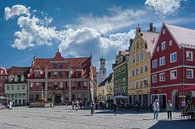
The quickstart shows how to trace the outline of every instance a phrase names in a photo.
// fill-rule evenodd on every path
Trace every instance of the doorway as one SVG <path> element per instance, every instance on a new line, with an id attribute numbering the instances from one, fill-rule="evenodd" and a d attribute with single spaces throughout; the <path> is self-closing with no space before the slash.
<path id="1" fill-rule="evenodd" d="M 55 95 L 55 102 L 56 104 L 60 104 L 61 102 L 61 95 Z"/>

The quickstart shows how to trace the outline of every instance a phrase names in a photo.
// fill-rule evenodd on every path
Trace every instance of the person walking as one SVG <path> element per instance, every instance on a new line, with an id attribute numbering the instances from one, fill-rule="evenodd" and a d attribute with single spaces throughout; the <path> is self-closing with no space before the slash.
<path id="1" fill-rule="evenodd" d="M 158 115 L 160 108 L 159 110 L 159 106 L 158 99 L 156 99 L 153 104 L 154 118 L 152 119 L 157 119 L 158 121 Z"/>
<path id="2" fill-rule="evenodd" d="M 172 114 L 173 106 L 170 100 L 168 100 L 167 107 L 167 113 L 168 119 L 172 120 Z"/>
<path id="3" fill-rule="evenodd" d="M 114 103 L 113 106 L 114 115 L 116 116 L 117 104 L 118 103 Z"/>
<path id="4" fill-rule="evenodd" d="M 94 110 L 95 106 L 94 102 L 91 102 L 90 109 L 91 107 L 91 115 L 93 116 L 95 112 Z"/>
<path id="5" fill-rule="evenodd" d="M 136 102 L 136 111 L 139 112 L 139 110 L 140 104 L 138 100 Z"/>

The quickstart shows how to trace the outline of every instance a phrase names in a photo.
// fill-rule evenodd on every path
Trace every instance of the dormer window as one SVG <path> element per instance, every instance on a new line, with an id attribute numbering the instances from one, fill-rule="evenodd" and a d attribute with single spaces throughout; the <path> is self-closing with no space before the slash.
<path id="1" fill-rule="evenodd" d="M 24 82 L 25 78 L 23 74 L 20 78 L 21 82 Z"/>
<path id="2" fill-rule="evenodd" d="M 14 80 L 16 82 L 18 82 L 19 79 L 17 75 L 15 75 Z"/>
<path id="3" fill-rule="evenodd" d="M 169 41 L 169 46 L 172 46 L 172 40 Z"/>
<path id="4" fill-rule="evenodd" d="M 163 35 L 166 34 L 166 29 L 163 29 Z"/>
<path id="5" fill-rule="evenodd" d="M 12 82 L 14 77 L 11 75 L 8 77 L 9 82 Z"/>
<path id="6" fill-rule="evenodd" d="M 39 71 L 35 71 L 34 76 L 35 78 L 40 77 L 40 72 Z"/>

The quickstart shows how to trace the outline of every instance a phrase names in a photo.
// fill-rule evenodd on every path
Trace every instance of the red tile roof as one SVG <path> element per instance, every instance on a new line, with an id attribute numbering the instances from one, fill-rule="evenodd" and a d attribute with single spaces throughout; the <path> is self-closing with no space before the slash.
<path id="1" fill-rule="evenodd" d="M 42 71 L 43 75 L 42 74 L 42 78 L 44 78 L 44 72 L 46 67 L 49 66 L 50 62 L 55 61 L 63 61 L 63 63 L 67 64 L 63 67 L 66 68 L 71 68 L 73 71 L 74 73 L 74 70 L 79 69 L 83 69 L 83 76 L 84 78 L 88 78 L 90 75 L 89 76 L 90 71 L 91 61 L 91 57 L 72 58 L 63 58 L 60 53 L 61 52 L 56 52 L 55 57 L 53 58 L 36 58 L 33 60 L 32 67 L 30 70 L 30 72 L 28 76 L 30 78 L 35 78 L 33 77 L 34 73 L 34 69 L 36 69 L 35 66 L 39 66 Z"/>

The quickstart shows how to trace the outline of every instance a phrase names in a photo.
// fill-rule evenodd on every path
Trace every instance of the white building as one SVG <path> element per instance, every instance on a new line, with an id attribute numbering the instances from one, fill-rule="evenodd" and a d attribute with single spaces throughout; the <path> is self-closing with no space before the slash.
<path id="1" fill-rule="evenodd" d="M 27 83 L 26 79 L 29 69 L 29 67 L 13 67 L 8 70 L 8 79 L 5 83 L 5 93 L 8 98 L 10 98 L 14 105 L 15 106 L 23 106 L 27 104 L 28 97 L 27 92 Z"/>

